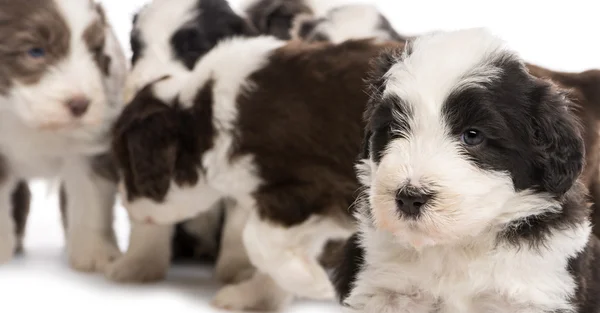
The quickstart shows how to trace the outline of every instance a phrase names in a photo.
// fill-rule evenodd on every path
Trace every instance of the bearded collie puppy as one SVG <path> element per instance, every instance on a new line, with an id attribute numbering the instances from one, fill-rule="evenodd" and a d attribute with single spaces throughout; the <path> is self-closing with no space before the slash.
<path id="1" fill-rule="evenodd" d="M 62 183 L 61 203 L 65 216 L 67 246 L 71 267 L 83 271 L 101 271 L 120 254 L 112 229 L 112 215 L 117 183 L 116 171 L 109 155 L 111 125 L 122 109 L 122 91 L 127 67 L 124 54 L 100 5 L 90 0 L 32 0 L 22 1 L 0 0 L 0 263 L 10 261 L 14 252 L 20 250 L 29 204 L 29 192 L 26 181 L 32 179 L 53 179 L 58 177 Z"/>
<path id="2" fill-rule="evenodd" d="M 599 289 L 600 249 L 597 239 L 592 235 L 585 190 L 578 180 L 584 164 L 584 146 L 578 121 L 572 111 L 573 104 L 555 85 L 531 75 L 524 62 L 499 39 L 482 28 L 423 36 L 412 43 L 402 52 L 385 54 L 379 61 L 379 67 L 371 81 L 372 97 L 365 114 L 367 123 L 362 159 L 357 167 L 364 189 L 356 208 L 361 230 L 348 241 L 344 257 L 335 274 L 335 284 L 346 312 L 388 313 L 573 312 L 600 312 Z"/>

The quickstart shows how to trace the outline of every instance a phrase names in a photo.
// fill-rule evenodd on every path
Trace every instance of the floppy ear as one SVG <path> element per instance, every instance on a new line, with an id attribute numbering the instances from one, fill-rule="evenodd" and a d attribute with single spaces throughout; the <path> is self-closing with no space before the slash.
<path id="1" fill-rule="evenodd" d="M 534 147 L 537 151 L 537 162 L 542 188 L 550 192 L 561 195 L 569 190 L 581 173 L 584 165 L 584 146 L 581 134 L 581 127 L 571 109 L 574 104 L 553 86 L 538 79 L 538 85 L 532 99 L 538 102 L 538 111 L 532 119 L 534 127 L 533 142 Z"/>
<path id="2" fill-rule="evenodd" d="M 178 147 L 178 126 L 177 115 L 174 109 L 154 98 L 147 86 L 138 94 L 131 104 L 127 106 L 115 125 L 113 136 L 113 152 L 119 168 L 122 172 L 129 201 L 138 197 L 147 197 L 159 202 L 163 201 L 168 191 L 174 171 Z"/>

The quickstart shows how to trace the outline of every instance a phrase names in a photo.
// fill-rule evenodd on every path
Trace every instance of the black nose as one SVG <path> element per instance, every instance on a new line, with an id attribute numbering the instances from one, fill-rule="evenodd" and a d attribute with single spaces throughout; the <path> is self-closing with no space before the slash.
<path id="1" fill-rule="evenodd" d="M 88 108 L 90 103 L 89 99 L 88 99 L 84 97 L 75 97 L 67 101 L 66 105 L 71 112 L 71 114 L 75 117 L 79 117 L 83 116 L 86 112 Z"/>
<path id="2" fill-rule="evenodd" d="M 431 196 L 426 194 L 410 193 L 404 191 L 400 191 L 396 196 L 396 201 L 398 209 L 404 214 L 410 217 L 417 217 L 421 212 L 422 207 L 431 199 Z"/>

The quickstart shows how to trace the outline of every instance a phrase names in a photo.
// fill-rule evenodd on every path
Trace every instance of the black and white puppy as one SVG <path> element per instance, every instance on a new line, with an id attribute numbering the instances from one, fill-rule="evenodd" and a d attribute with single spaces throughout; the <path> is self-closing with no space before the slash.
<path id="1" fill-rule="evenodd" d="M 235 36 L 253 36 L 255 32 L 248 22 L 236 15 L 225 0 L 154 0 L 139 11 L 135 16 L 131 35 L 132 61 L 132 68 L 127 80 L 126 93 L 130 99 L 139 92 L 142 87 L 164 76 L 170 76 L 169 80 L 162 82 L 160 94 L 168 98 L 178 92 L 190 74 L 196 62 L 222 40 Z M 223 199 L 215 199 L 204 202 L 207 206 L 197 209 L 200 215 L 177 225 L 158 225 L 133 219 L 129 248 L 126 254 L 110 266 L 106 272 L 107 277 L 115 281 L 136 282 L 156 281 L 165 277 L 171 259 L 181 257 L 212 256 L 217 255 L 217 278 L 226 283 L 236 282 L 249 277 L 252 267 L 241 244 L 241 232 L 248 213 L 235 211 L 235 202 Z M 152 184 L 165 177 L 147 176 L 155 171 L 155 164 L 161 160 L 147 160 L 147 170 L 139 174 L 142 179 L 147 179 L 147 184 Z M 135 155 L 140 159 L 148 158 L 144 155 Z M 151 142 L 156 138 L 147 137 Z M 146 144 L 140 139 L 139 145 Z M 152 129 L 146 130 L 151 135 Z"/>
<path id="2" fill-rule="evenodd" d="M 403 53 L 384 55 L 372 80 L 372 99 L 366 112 L 367 125 L 363 159 L 357 167 L 365 192 L 357 207 L 361 231 L 348 242 L 344 261 L 337 270 L 335 282 L 346 312 L 383 313 L 568 312 L 600 312 L 598 296 L 600 246 L 596 238 L 592 236 L 585 190 L 577 180 L 583 168 L 584 150 L 577 119 L 570 111 L 572 103 L 550 83 L 532 76 L 521 59 L 499 39 L 483 29 L 470 29 L 425 36 L 415 40 Z"/>
<path id="3" fill-rule="evenodd" d="M 61 202 L 66 210 L 67 232 L 67 246 L 71 267 L 83 271 L 103 270 L 106 265 L 119 254 L 112 227 L 112 214 L 116 190 L 116 172 L 109 156 L 111 124 L 122 109 L 122 91 L 127 67 L 124 54 L 99 4 L 90 0 L 36 0 L 20 1 L 0 0 L 0 263 L 10 261 L 15 250 L 20 248 L 29 202 L 29 192 L 25 181 L 36 178 L 52 179 L 58 176 L 62 183 Z M 13 232 L 16 227 L 17 239 Z"/>

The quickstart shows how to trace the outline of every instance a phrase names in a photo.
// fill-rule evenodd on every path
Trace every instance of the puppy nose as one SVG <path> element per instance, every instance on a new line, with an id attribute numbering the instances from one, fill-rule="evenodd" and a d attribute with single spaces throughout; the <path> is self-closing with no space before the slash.
<path id="1" fill-rule="evenodd" d="M 404 214 L 410 217 L 417 217 L 421 212 L 422 207 L 431 199 L 431 195 L 422 194 L 408 193 L 405 191 L 400 191 L 396 196 L 396 201 L 398 209 Z"/>
<path id="2" fill-rule="evenodd" d="M 66 105 L 74 117 L 80 117 L 85 114 L 89 106 L 90 102 L 91 101 L 87 98 L 82 96 L 78 96 L 71 99 L 67 101 Z"/>

